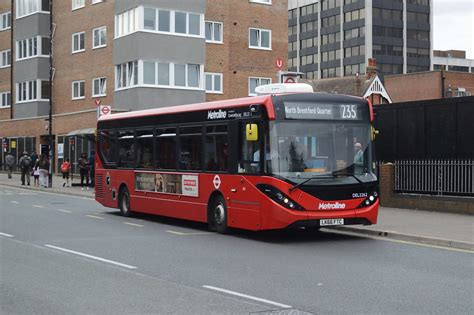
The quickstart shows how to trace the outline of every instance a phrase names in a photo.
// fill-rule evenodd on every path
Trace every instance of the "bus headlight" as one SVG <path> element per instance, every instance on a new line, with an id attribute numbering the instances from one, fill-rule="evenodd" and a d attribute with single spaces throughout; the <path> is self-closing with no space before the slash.
<path id="1" fill-rule="evenodd" d="M 270 198 L 279 204 L 285 207 L 286 208 L 293 210 L 304 210 L 304 208 L 302 207 L 294 201 L 281 191 L 278 189 L 270 185 L 264 184 L 256 184 L 257 188 Z"/>
<path id="2" fill-rule="evenodd" d="M 361 208 L 370 206 L 374 204 L 377 201 L 378 197 L 378 193 L 375 191 L 374 191 L 366 198 L 365 198 L 357 208 Z"/>

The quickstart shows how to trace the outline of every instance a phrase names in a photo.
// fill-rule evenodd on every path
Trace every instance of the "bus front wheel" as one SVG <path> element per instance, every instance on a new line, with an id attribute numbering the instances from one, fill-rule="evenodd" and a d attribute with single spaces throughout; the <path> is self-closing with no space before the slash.
<path id="1" fill-rule="evenodd" d="M 218 233 L 225 234 L 228 230 L 227 221 L 228 223 L 227 208 L 224 198 L 221 194 L 215 197 L 213 202 L 209 220 L 209 224 L 211 229 L 217 231 Z"/>
<path id="2" fill-rule="evenodd" d="M 130 195 L 128 189 L 125 187 L 124 187 L 120 190 L 119 201 L 119 208 L 122 216 L 127 217 L 128 217 L 131 215 L 130 204 Z"/>

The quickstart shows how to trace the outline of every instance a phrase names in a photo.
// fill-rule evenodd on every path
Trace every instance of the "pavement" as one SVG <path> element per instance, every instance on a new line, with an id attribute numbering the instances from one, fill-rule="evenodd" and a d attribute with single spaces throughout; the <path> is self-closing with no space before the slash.
<path id="1" fill-rule="evenodd" d="M 331 230 L 346 233 L 358 234 L 378 238 L 385 238 L 409 242 L 474 251 L 474 216 L 467 214 L 462 214 L 384 207 L 380 207 L 378 221 L 376 225 L 368 226 L 342 226 L 327 228 L 324 230 Z M 76 177 L 71 187 L 62 187 L 63 181 L 61 177 L 57 176 L 53 177 L 53 188 L 38 188 L 31 186 L 22 186 L 20 182 L 20 174 L 13 174 L 13 179 L 8 179 L 6 173 L 0 173 L 0 185 L 36 190 L 41 190 L 66 195 L 94 198 L 94 187 L 89 190 L 82 190 Z"/>

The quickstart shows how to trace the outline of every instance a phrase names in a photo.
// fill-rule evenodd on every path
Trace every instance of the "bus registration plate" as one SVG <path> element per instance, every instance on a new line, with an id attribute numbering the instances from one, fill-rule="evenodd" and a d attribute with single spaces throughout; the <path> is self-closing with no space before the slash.
<path id="1" fill-rule="evenodd" d="M 321 219 L 320 222 L 320 226 L 325 226 L 340 225 L 344 225 L 344 219 Z"/>

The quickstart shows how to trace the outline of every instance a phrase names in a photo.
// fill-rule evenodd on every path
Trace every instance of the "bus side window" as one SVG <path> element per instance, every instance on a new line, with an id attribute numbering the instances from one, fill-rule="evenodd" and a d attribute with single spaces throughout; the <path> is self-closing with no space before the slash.
<path id="1" fill-rule="evenodd" d="M 129 130 L 125 131 L 119 131 L 118 133 L 119 155 L 118 166 L 125 168 L 133 168 L 135 165 L 134 139 L 134 132 Z"/>
<path id="2" fill-rule="evenodd" d="M 238 172 L 241 173 L 255 174 L 260 172 L 260 159 L 261 137 L 259 137 L 257 141 L 247 141 L 247 136 L 246 123 L 241 123 L 239 127 L 239 147 L 238 168 Z"/>
<path id="3" fill-rule="evenodd" d="M 180 140 L 179 163 L 179 169 L 184 170 L 201 170 L 201 164 L 202 142 L 202 126 L 197 126 L 193 127 L 180 127 Z"/>
<path id="4" fill-rule="evenodd" d="M 155 145 L 157 146 L 155 151 L 157 155 L 156 159 L 157 163 L 157 168 L 160 169 L 171 170 L 175 170 L 177 166 L 176 151 L 176 128 L 162 128 L 156 130 L 156 140 Z"/>
<path id="5" fill-rule="evenodd" d="M 137 156 L 137 167 L 140 168 L 147 168 L 145 169 L 153 168 L 153 129 L 147 130 L 137 130 L 136 135 L 136 140 L 135 144 Z"/>
<path id="6" fill-rule="evenodd" d="M 205 149 L 205 162 L 206 170 L 211 171 L 228 171 L 228 160 L 229 156 L 228 154 L 227 125 L 216 125 L 214 126 L 206 126 Z"/>
<path id="7" fill-rule="evenodd" d="M 101 131 L 100 134 L 100 144 L 99 149 L 100 147 L 100 153 L 105 163 L 115 163 L 116 161 L 117 156 L 116 154 L 118 146 L 117 143 L 116 132 L 112 131 Z"/>

